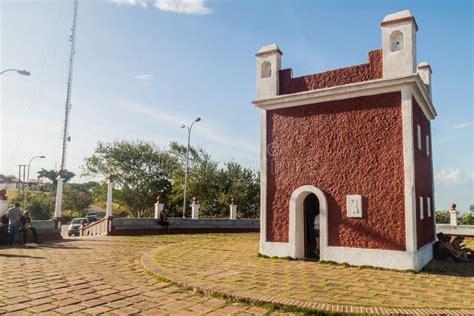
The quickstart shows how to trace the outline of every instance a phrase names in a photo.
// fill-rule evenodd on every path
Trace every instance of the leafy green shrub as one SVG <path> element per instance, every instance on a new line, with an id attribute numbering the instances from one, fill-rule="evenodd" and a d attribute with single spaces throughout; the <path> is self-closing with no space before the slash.
<path id="1" fill-rule="evenodd" d="M 449 223 L 450 221 L 450 216 L 449 211 L 435 211 L 436 217 L 436 223 Z"/>

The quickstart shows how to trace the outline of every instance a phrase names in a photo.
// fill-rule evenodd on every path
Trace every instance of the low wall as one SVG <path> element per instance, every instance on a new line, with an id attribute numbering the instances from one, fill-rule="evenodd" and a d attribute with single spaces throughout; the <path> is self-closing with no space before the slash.
<path id="1" fill-rule="evenodd" d="M 200 219 L 198 220 L 178 218 L 169 218 L 169 229 L 159 225 L 156 219 L 152 218 L 143 218 L 139 219 L 133 218 L 114 218 L 113 221 L 112 235 L 136 235 L 159 234 L 171 234 L 194 233 L 221 233 L 244 232 L 258 232 L 260 227 L 260 223 L 259 219 L 239 219 L 235 220 L 225 219 Z"/>
<path id="2" fill-rule="evenodd" d="M 55 228 L 52 220 L 40 220 L 36 221 L 32 221 L 31 224 L 37 231 L 39 241 L 42 242 L 56 240 L 61 240 L 62 238 L 60 229 Z M 27 238 L 26 243 L 33 243 L 33 237 L 31 232 L 27 229 Z M 23 244 L 23 234 L 19 231 L 17 234 L 17 244 Z M 5 239 L 1 237 L 0 244 L 6 244 L 7 240 L 2 240 Z M 6 227 L 4 231 L 7 231 Z"/>
<path id="3" fill-rule="evenodd" d="M 54 223 L 53 220 L 35 220 L 31 223 L 34 228 L 36 228 L 38 234 L 38 238 L 40 242 L 47 241 L 55 240 L 59 240 L 63 239 L 61 234 L 61 230 L 57 228 L 54 227 Z M 33 241 L 32 237 L 31 232 L 27 231 L 27 242 L 31 242 Z"/>
<path id="4" fill-rule="evenodd" d="M 448 224 L 436 224 L 436 229 L 437 233 L 441 232 L 445 234 L 452 235 L 462 235 L 469 239 L 473 239 L 474 237 L 474 225 L 456 225 L 456 226 Z"/>

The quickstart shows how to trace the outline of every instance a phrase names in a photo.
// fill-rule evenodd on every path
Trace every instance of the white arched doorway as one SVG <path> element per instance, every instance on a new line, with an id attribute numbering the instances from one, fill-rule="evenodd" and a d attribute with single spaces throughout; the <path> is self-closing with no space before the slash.
<path id="1" fill-rule="evenodd" d="M 328 241 L 327 217 L 328 211 L 326 198 L 323 192 L 319 189 L 312 185 L 305 185 L 296 189 L 291 196 L 289 206 L 289 242 L 290 248 L 294 250 L 293 257 L 296 258 L 305 258 L 305 238 L 304 234 L 305 230 L 304 225 L 304 202 L 307 196 L 312 193 L 315 194 L 319 201 L 320 223 L 320 258 L 324 260 Z"/>

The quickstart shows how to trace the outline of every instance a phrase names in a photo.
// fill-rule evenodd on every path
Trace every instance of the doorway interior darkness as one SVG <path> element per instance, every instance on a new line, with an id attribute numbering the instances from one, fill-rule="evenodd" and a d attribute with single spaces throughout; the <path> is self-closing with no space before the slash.
<path id="1" fill-rule="evenodd" d="M 316 215 L 319 214 L 319 201 L 316 195 L 311 193 L 304 199 L 304 219 L 305 235 L 304 233 L 305 238 L 304 242 L 305 248 L 305 258 L 317 258 L 320 256 L 315 253 L 316 247 L 316 243 L 314 229 L 314 220 Z"/>

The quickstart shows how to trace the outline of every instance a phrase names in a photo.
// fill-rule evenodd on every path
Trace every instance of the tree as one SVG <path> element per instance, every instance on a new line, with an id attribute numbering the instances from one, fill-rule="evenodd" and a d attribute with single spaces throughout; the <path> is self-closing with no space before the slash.
<path id="1" fill-rule="evenodd" d="M 197 197 L 201 205 L 200 212 L 204 215 L 212 216 L 214 215 L 219 193 L 218 172 L 218 163 L 212 160 L 209 154 L 200 149 L 190 147 L 189 156 L 189 165 L 187 195 L 187 205 L 191 203 L 193 197 Z M 170 153 L 178 163 L 174 169 L 172 183 L 173 183 L 172 192 L 170 199 L 171 204 L 170 213 L 174 216 L 182 216 L 182 207 L 184 196 L 184 186 L 186 155 L 187 147 L 172 141 L 169 151 Z"/>
<path id="2" fill-rule="evenodd" d="M 223 168 L 219 168 L 219 163 L 211 159 L 210 155 L 203 150 L 190 147 L 190 163 L 188 183 L 188 200 L 190 203 L 193 196 L 197 196 L 201 205 L 200 211 L 202 215 L 212 217 L 227 217 L 229 214 L 229 206 L 232 198 L 236 199 L 239 206 L 239 215 L 242 217 L 259 217 L 260 189 L 258 175 L 249 168 L 244 168 L 236 162 L 226 163 Z M 174 173 L 172 194 L 170 200 L 173 206 L 171 210 L 172 215 L 181 215 L 182 210 L 184 182 L 184 170 L 186 146 L 175 143 L 170 143 L 170 152 L 177 160 L 181 162 L 178 169 Z"/>
<path id="3" fill-rule="evenodd" d="M 13 175 L 6 175 L 0 174 L 0 182 L 16 182 L 17 180 L 17 178 Z"/>
<path id="4" fill-rule="evenodd" d="M 59 171 L 51 170 L 47 170 L 43 168 L 38 172 L 38 178 L 44 178 L 49 179 L 53 184 L 54 189 L 57 185 L 57 177 L 59 173 Z M 67 182 L 75 176 L 76 175 L 72 172 L 65 170 L 64 175 L 64 182 Z"/>
<path id="5" fill-rule="evenodd" d="M 31 213 L 31 218 L 35 220 L 47 220 L 52 218 L 54 210 L 55 204 L 55 200 L 54 195 L 48 192 L 30 192 L 28 196 L 28 200 L 27 205 L 22 205 L 24 209 L 28 209 Z M 24 201 L 24 197 L 23 193 L 20 193 L 8 203 L 12 205 L 18 201 L 21 205 Z"/>
<path id="6" fill-rule="evenodd" d="M 471 205 L 469 213 L 463 213 L 461 216 L 460 221 L 461 225 L 474 225 L 474 210 L 472 206 L 473 205 Z"/>
<path id="7" fill-rule="evenodd" d="M 117 188 L 114 200 L 127 207 L 129 214 L 135 217 L 142 217 L 147 215 L 151 215 L 154 204 L 158 195 L 166 202 L 171 191 L 172 184 L 171 180 L 173 171 L 176 167 L 177 163 L 175 159 L 165 150 L 160 150 L 151 143 L 140 141 L 131 142 L 125 141 L 117 141 L 109 144 L 99 142 L 95 150 L 93 155 L 85 159 L 85 165 L 82 167 L 84 175 L 101 175 L 106 178 L 112 176 Z"/>
<path id="8" fill-rule="evenodd" d="M 225 164 L 225 169 L 222 169 L 221 174 L 222 183 L 221 188 L 221 192 L 222 192 L 220 201 L 221 207 L 225 209 L 226 214 L 227 213 L 231 199 L 235 199 L 238 205 L 238 209 L 241 217 L 248 217 L 255 218 L 259 216 L 260 200 L 260 191 L 259 178 L 257 173 L 248 168 L 243 167 L 234 161 L 229 163 Z"/>
<path id="9" fill-rule="evenodd" d="M 63 208 L 66 209 L 76 211 L 82 214 L 88 209 L 92 202 L 92 194 L 88 190 L 74 184 L 68 184 L 64 186 L 63 195 Z"/>

